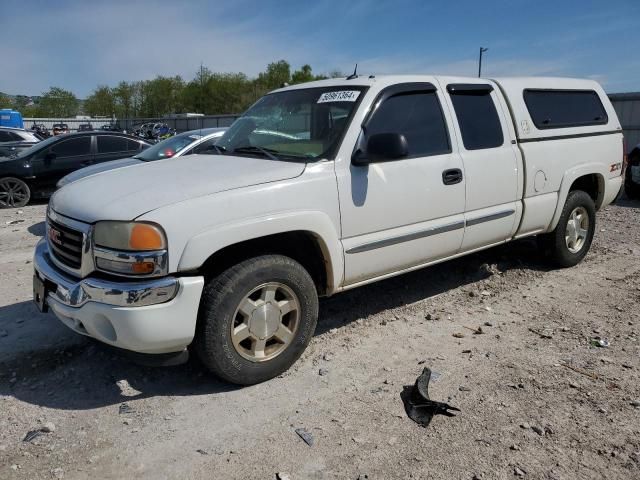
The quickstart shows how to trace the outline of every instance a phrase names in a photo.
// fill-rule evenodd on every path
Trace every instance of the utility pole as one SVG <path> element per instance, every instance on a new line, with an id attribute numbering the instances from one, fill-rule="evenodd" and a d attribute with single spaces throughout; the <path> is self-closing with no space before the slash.
<path id="1" fill-rule="evenodd" d="M 479 77 L 481 77 L 482 63 L 482 61 L 483 53 L 489 50 L 486 48 L 480 47 L 479 54 L 478 76 Z"/>
<path id="2" fill-rule="evenodd" d="M 200 96 L 200 110 L 204 115 L 204 87 L 203 68 L 203 64 L 201 60 L 200 71 L 200 81 L 201 85 Z"/>

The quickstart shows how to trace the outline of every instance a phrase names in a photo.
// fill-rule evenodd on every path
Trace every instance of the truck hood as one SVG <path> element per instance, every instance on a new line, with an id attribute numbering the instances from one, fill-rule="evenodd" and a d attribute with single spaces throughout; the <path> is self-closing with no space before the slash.
<path id="1" fill-rule="evenodd" d="M 53 195 L 49 206 L 58 213 L 90 224 L 100 220 L 132 220 L 141 215 L 164 206 L 203 196 L 244 187 L 294 178 L 302 174 L 306 163 L 280 161 L 263 158 L 222 155 L 192 155 L 187 158 L 162 160 L 119 168 L 83 178 L 64 186 Z"/>

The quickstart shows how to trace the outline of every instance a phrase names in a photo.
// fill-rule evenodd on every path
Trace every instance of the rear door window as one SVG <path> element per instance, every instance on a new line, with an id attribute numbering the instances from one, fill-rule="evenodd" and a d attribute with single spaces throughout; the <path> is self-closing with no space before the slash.
<path id="1" fill-rule="evenodd" d="M 592 90 L 548 90 L 526 89 L 523 94 L 526 106 L 535 125 L 539 129 L 564 128 L 580 126 L 599 125 L 608 123 L 608 117 L 598 94 Z"/>
<path id="2" fill-rule="evenodd" d="M 105 135 L 98 135 L 97 138 L 97 146 L 99 154 L 111 153 L 120 152 L 125 152 L 129 150 L 128 144 L 129 140 L 125 138 L 115 136 Z"/>
<path id="3" fill-rule="evenodd" d="M 381 133 L 399 133 L 405 136 L 409 150 L 409 157 L 418 157 L 442 154 L 451 152 L 447 129 L 440 103 L 435 92 L 425 91 L 427 92 L 413 92 L 399 93 L 385 100 L 368 123 L 366 129 L 367 137 Z"/>
<path id="4" fill-rule="evenodd" d="M 84 155 L 89 155 L 91 152 L 91 136 L 86 136 L 62 141 L 51 148 L 51 152 L 56 154 L 56 156 L 61 157 Z"/>
<path id="5" fill-rule="evenodd" d="M 495 148 L 504 145 L 504 135 L 496 107 L 491 94 L 494 88 L 489 85 L 480 85 L 476 84 L 462 85 L 451 84 L 446 87 L 450 95 L 461 132 L 464 146 L 466 150 L 473 150 Z"/>

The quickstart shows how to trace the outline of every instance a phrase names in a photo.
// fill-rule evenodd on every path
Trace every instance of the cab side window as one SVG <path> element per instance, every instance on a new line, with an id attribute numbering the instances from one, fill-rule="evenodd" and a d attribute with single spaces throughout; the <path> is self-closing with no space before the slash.
<path id="1" fill-rule="evenodd" d="M 66 140 L 65 140 L 51 147 L 50 151 L 58 157 L 65 157 L 83 155 L 89 155 L 91 152 L 91 137 L 88 136 Z"/>
<path id="2" fill-rule="evenodd" d="M 472 84 L 468 85 L 448 85 L 447 89 L 450 95 L 461 132 L 464 146 L 466 150 L 473 150 L 495 148 L 504 145 L 504 137 L 499 117 L 491 93 L 494 89 L 489 85 L 483 85 Z"/>
<path id="3" fill-rule="evenodd" d="M 380 105 L 367 125 L 365 134 L 369 137 L 376 134 L 385 133 L 398 133 L 404 135 L 408 144 L 409 158 L 442 154 L 451 152 L 448 132 L 440 103 L 435 92 L 429 91 L 419 92 L 405 92 L 394 95 L 387 99 Z"/>
<path id="4" fill-rule="evenodd" d="M 98 135 L 97 138 L 97 146 L 99 154 L 121 152 L 125 152 L 129 150 L 128 146 L 129 140 L 125 138 L 114 136 L 106 135 Z"/>

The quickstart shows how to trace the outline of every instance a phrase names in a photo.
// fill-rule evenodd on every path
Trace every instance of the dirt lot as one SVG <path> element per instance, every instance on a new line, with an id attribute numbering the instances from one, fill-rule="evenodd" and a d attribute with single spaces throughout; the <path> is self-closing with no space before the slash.
<path id="1" fill-rule="evenodd" d="M 539 258 L 532 241 L 522 241 L 323 300 L 318 331 L 305 355 L 288 374 L 255 387 L 239 388 L 215 380 L 194 361 L 180 367 L 153 369 L 135 366 L 104 347 L 67 331 L 52 315 L 39 315 L 31 304 L 32 247 L 43 233 L 44 205 L 0 212 L 0 478 L 36 478 L 355 479 L 508 479 L 513 478 L 580 479 L 640 479 L 640 345 L 640 204 L 623 200 L 598 214 L 597 236 L 590 254 L 579 267 L 553 271 Z M 436 417 L 426 430 L 406 418 L 399 395 L 403 385 L 412 383 L 425 365 L 440 375 L 431 386 L 431 396 L 462 409 L 456 418 Z M 27 442 L 22 438 L 47 424 L 52 431 Z M 294 432 L 303 427 L 315 438 L 310 447 Z M 592 339 L 608 339 L 608 348 L 592 346 Z"/>

